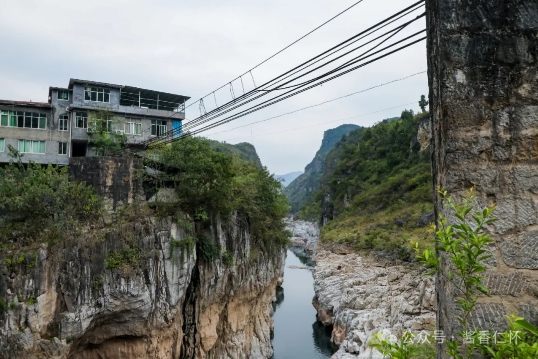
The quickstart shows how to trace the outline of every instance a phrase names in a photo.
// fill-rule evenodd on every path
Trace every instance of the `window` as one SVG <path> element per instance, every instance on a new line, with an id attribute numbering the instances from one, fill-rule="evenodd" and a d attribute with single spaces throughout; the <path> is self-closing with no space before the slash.
<path id="1" fill-rule="evenodd" d="M 59 131 L 67 131 L 68 129 L 68 119 L 69 119 L 68 115 L 60 115 L 59 120 Z"/>
<path id="2" fill-rule="evenodd" d="M 4 152 L 4 144 L 5 140 L 2 138 L 0 138 L 0 152 Z"/>
<path id="3" fill-rule="evenodd" d="M 126 134 L 137 135 L 141 135 L 141 123 L 130 122 L 126 122 L 128 123 L 125 123 L 125 132 Z"/>
<path id="4" fill-rule="evenodd" d="M 37 113 L 18 111 L 0 111 L 0 126 L 13 127 L 27 128 L 38 129 L 46 129 L 46 114 L 41 113 Z"/>
<path id="5" fill-rule="evenodd" d="M 110 91 L 111 90 L 97 87 L 86 87 L 85 90 L 85 100 L 87 101 L 102 102 L 110 102 Z"/>
<path id="6" fill-rule="evenodd" d="M 151 120 L 151 135 L 156 136 L 160 136 L 167 132 L 167 130 L 166 121 L 156 120 Z"/>
<path id="7" fill-rule="evenodd" d="M 44 154 L 45 152 L 45 141 L 20 140 L 18 142 L 18 151 L 22 153 L 29 153 Z"/>
<path id="8" fill-rule="evenodd" d="M 58 90 L 58 100 L 69 100 L 69 92 L 66 90 Z"/>
<path id="9" fill-rule="evenodd" d="M 61 155 L 67 155 L 67 143 L 63 142 L 59 142 L 59 147 L 58 154 Z"/>
<path id="10" fill-rule="evenodd" d="M 76 112 L 75 117 L 75 127 L 78 128 L 87 128 L 87 114 L 84 112 Z"/>

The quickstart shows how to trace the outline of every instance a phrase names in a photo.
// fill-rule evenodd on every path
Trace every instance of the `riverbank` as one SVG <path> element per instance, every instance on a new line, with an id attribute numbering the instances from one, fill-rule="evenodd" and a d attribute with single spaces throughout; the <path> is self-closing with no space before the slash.
<path id="1" fill-rule="evenodd" d="M 433 279 L 424 275 L 424 271 L 409 264 L 391 262 L 371 256 L 365 256 L 343 249 L 339 251 L 325 249 L 323 244 L 319 243 L 314 257 L 317 264 L 313 271 L 315 296 L 314 305 L 317 309 L 318 319 L 322 324 L 332 328 L 331 341 L 340 348 L 331 359 L 372 358 L 382 357 L 367 346 L 373 335 L 383 329 L 389 329 L 393 334 L 400 335 L 406 331 L 419 332 L 423 330 L 435 330 L 435 291 Z"/>
<path id="2" fill-rule="evenodd" d="M 293 246 L 289 249 L 301 259 L 301 263 L 312 266 L 313 286 L 314 297 L 312 303 L 316 311 L 316 317 L 319 324 L 323 325 L 330 334 L 330 343 L 339 348 L 330 359 L 381 358 L 380 354 L 367 347 L 372 335 L 385 328 L 396 334 L 401 334 L 407 330 L 418 332 L 422 330 L 435 330 L 435 291 L 433 278 L 425 276 L 423 269 L 408 263 L 384 260 L 377 257 L 357 253 L 343 247 L 328 247 L 319 242 L 319 230 L 317 225 L 309 222 L 288 220 L 287 229 L 291 231 Z"/>

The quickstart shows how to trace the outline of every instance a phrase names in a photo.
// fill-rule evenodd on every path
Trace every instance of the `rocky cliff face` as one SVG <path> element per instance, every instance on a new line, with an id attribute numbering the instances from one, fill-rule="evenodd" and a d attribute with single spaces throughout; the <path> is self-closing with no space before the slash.
<path id="1" fill-rule="evenodd" d="M 345 124 L 333 129 L 325 131 L 322 143 L 313 160 L 305 167 L 305 171 L 288 185 L 284 190 L 285 193 L 291 206 L 291 212 L 296 213 L 305 204 L 309 202 L 314 194 L 320 187 L 320 180 L 324 171 L 325 159 L 328 154 L 339 140 L 353 130 L 360 127 L 356 125 Z"/>
<path id="2" fill-rule="evenodd" d="M 84 359 L 111 358 L 152 358 L 157 359 L 202 358 L 269 358 L 272 354 L 270 336 L 272 328 L 272 305 L 277 284 L 281 283 L 285 253 L 283 249 L 259 250 L 251 242 L 248 222 L 235 216 L 225 221 L 213 217 L 198 233 L 205 241 L 193 240 L 192 224 L 185 219 L 157 218 L 146 207 L 129 207 L 125 213 L 112 212 L 105 228 L 81 228 L 79 236 L 61 241 L 49 249 L 45 244 L 30 253 L 22 254 L 22 260 L 12 259 L 3 263 L 0 284 L 0 358 L 80 358 Z M 106 177 L 111 174 L 129 184 L 129 166 L 108 166 L 116 160 L 96 160 L 99 174 Z M 113 203 L 128 203 L 134 196 L 133 189 Z M 105 181 L 103 186 L 114 192 L 115 181 Z M 130 213 L 129 208 L 140 208 Z"/>
<path id="3" fill-rule="evenodd" d="M 313 271 L 316 296 L 313 303 L 318 312 L 318 320 L 327 326 L 332 326 L 332 340 L 340 348 L 332 359 L 371 358 L 383 358 L 376 352 L 367 346 L 373 334 L 385 329 L 398 336 L 408 330 L 415 333 L 425 330 L 433 331 L 435 327 L 435 291 L 433 278 L 424 276 L 423 270 L 414 268 L 408 264 L 392 262 L 343 250 L 329 250 L 318 244 L 315 256 L 316 266 Z"/>

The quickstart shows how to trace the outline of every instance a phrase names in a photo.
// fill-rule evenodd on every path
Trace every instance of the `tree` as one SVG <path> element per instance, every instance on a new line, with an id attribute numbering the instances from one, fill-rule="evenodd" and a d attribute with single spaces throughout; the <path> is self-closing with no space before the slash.
<path id="1" fill-rule="evenodd" d="M 425 99 L 425 95 L 421 95 L 421 98 L 419 102 L 418 103 L 422 111 L 422 112 L 426 112 L 426 107 L 429 103 L 430 102 Z"/>
<path id="2" fill-rule="evenodd" d="M 92 147 L 97 153 L 100 156 L 104 156 L 110 153 L 121 149 L 126 142 L 127 138 L 123 131 L 116 131 L 117 127 L 122 125 L 123 121 L 113 117 L 109 111 L 105 109 L 101 109 L 90 113 L 88 128 L 89 142 Z"/>

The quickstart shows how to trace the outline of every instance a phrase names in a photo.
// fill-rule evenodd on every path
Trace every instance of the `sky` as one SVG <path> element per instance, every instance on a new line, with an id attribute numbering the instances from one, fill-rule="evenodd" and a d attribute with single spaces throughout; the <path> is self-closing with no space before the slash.
<path id="1" fill-rule="evenodd" d="M 190 96 L 194 101 L 227 83 L 353 4 L 358 0 L 232 0 L 226 1 L 206 0 L 194 1 L 94 0 L 90 1 L 18 0 L 3 3 L 0 29 L 0 99 L 47 101 L 49 86 L 65 87 L 72 78 L 127 85 Z M 273 173 L 282 174 L 304 169 L 320 146 L 324 131 L 345 123 L 369 126 L 383 119 L 398 116 L 405 107 L 417 111 L 420 95 L 428 92 L 426 73 L 309 109 L 256 124 L 249 124 L 427 70 L 425 41 L 416 45 L 275 105 L 204 133 L 209 138 L 230 143 L 250 142 L 255 146 L 263 164 Z M 254 80 L 258 85 L 286 71 L 415 2 L 406 0 L 364 0 L 356 6 L 253 71 Z M 214 94 L 219 105 L 232 99 L 228 86 Z M 186 109 L 186 119 L 192 119 L 200 115 L 198 102 Z M 245 76 L 242 81 L 246 91 L 253 88 L 252 78 Z M 204 102 L 207 111 L 215 107 L 215 99 L 209 96 Z M 422 17 L 408 33 L 425 28 L 425 22 Z M 235 80 L 233 87 L 236 95 L 242 93 L 241 82 Z"/>

